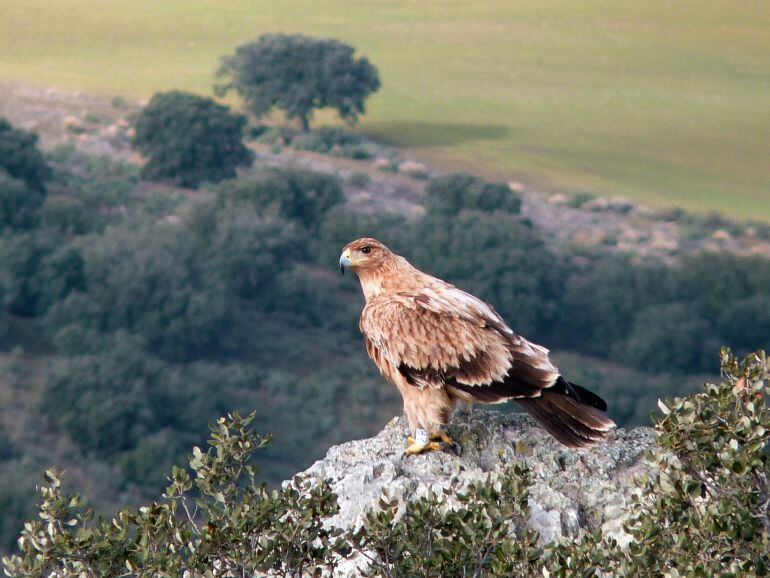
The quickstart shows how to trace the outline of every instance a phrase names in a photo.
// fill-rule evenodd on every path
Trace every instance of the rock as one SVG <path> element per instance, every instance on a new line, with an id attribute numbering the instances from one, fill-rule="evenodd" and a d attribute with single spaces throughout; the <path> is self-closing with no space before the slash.
<path id="1" fill-rule="evenodd" d="M 718 229 L 712 233 L 712 238 L 717 241 L 722 242 L 728 242 L 732 240 L 732 235 L 727 231 L 723 229 Z"/>
<path id="2" fill-rule="evenodd" d="M 588 229 L 577 231 L 572 238 L 572 245 L 575 247 L 591 247 L 604 244 L 608 239 L 608 234 L 604 231 L 595 227 L 594 229 Z"/>
<path id="3" fill-rule="evenodd" d="M 556 205 L 563 205 L 567 204 L 569 200 L 567 196 L 561 193 L 556 193 L 558 194 L 551 195 L 547 200 L 549 204 Z"/>
<path id="4" fill-rule="evenodd" d="M 72 133 L 81 133 L 85 131 L 86 127 L 83 122 L 73 115 L 66 115 L 62 120 L 62 125 L 65 130 Z"/>
<path id="5" fill-rule="evenodd" d="M 399 172 L 415 178 L 427 178 L 428 174 L 426 166 L 422 163 L 410 160 L 408 160 L 401 163 L 398 167 Z"/>
<path id="6" fill-rule="evenodd" d="M 391 163 L 390 159 L 383 157 L 375 159 L 372 163 L 372 165 L 375 170 L 386 171 L 391 170 Z"/>
<path id="7" fill-rule="evenodd" d="M 516 181 L 510 181 L 508 184 L 509 189 L 513 192 L 520 193 L 525 191 L 526 190 L 526 186 L 522 182 Z"/>
<path id="8" fill-rule="evenodd" d="M 623 197 L 619 196 L 614 196 L 607 201 L 609 210 L 610 209 L 620 213 L 626 213 L 631 211 L 634 209 L 634 205 L 627 199 Z"/>
<path id="9" fill-rule="evenodd" d="M 330 523 L 342 528 L 354 529 L 360 526 L 366 511 L 375 507 L 383 490 L 403 501 L 417 498 L 431 491 L 439 492 L 457 478 L 462 484 L 500 474 L 507 466 L 518 463 L 527 466 L 533 475 L 529 503 L 531 510 L 530 526 L 538 530 L 543 543 L 573 536 L 600 528 L 624 545 L 629 539 L 622 526 L 627 517 L 635 487 L 631 481 L 632 476 L 648 471 L 650 467 L 645 457 L 647 451 L 655 446 L 654 433 L 649 427 L 614 431 L 607 442 L 593 448 L 575 451 L 562 446 L 524 414 L 505 414 L 494 411 L 476 410 L 470 414 L 458 415 L 446 431 L 463 447 L 459 455 L 440 452 L 408 457 L 403 456 L 408 432 L 405 417 L 394 418 L 376 437 L 346 443 L 330 448 L 326 456 L 311 466 L 304 474 L 329 481 L 339 500 L 340 510 Z M 344 562 L 337 576 L 358 576 L 361 559 Z"/>
<path id="10" fill-rule="evenodd" d="M 609 206 L 609 201 L 605 198 L 601 197 L 597 197 L 586 202 L 582 205 L 581 209 L 588 211 L 593 211 L 598 212 L 608 210 Z"/>

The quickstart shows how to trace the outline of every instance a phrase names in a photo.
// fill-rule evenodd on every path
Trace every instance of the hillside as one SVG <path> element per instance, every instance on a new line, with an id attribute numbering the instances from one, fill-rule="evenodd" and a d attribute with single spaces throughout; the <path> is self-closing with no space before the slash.
<path id="1" fill-rule="evenodd" d="M 72 484 L 89 495 L 100 512 L 138 503 L 162 490 L 171 464 L 183 463 L 191 445 L 203 443 L 207 423 L 229 411 L 256 412 L 259 431 L 273 431 L 277 440 L 258 458 L 264 479 L 274 485 L 323 456 L 331 445 L 374 434 L 400 410 L 400 398 L 367 360 L 357 325 L 362 300 L 355 281 L 335 270 L 340 248 L 355 237 L 374 234 L 420 267 L 490 301 L 520 334 L 550 347 L 565 374 L 607 398 L 613 419 L 623 426 L 646 424 L 658 398 L 687 393 L 716 371 L 719 345 L 728 344 L 743 353 L 766 343 L 770 330 L 770 263 L 765 257 L 770 229 L 757 224 L 650 210 L 625 200 L 540 194 L 516 183 L 494 183 L 469 174 L 445 174 L 415 162 L 403 151 L 344 132 L 321 130 L 304 136 L 281 126 L 253 126 L 250 142 L 258 161 L 235 178 L 195 190 L 140 179 L 140 161 L 129 145 L 135 104 L 124 100 L 5 84 L 1 112 L 15 125 L 40 132 L 44 153 L 31 150 L 51 171 L 45 190 L 32 195 L 24 183 L 0 171 L 0 196 L 28 209 L 0 213 L 0 399 L 0 431 L 8 442 L 0 456 L 0 548 L 11 548 L 23 519 L 30 515 L 34 483 L 49 465 L 68 470 Z M 329 145 L 327 138 L 343 139 L 349 148 Z"/>
<path id="2" fill-rule="evenodd" d="M 658 207 L 678 207 L 769 220 L 767 146 L 770 141 L 770 117 L 765 90 L 770 73 L 770 11 L 763 0 L 744 1 L 738 11 L 728 2 L 692 0 L 638 4 L 572 0 L 468 3 L 443 1 L 427 4 L 410 1 L 367 3 L 349 1 L 276 3 L 177 1 L 158 3 L 147 0 L 106 6 L 94 0 L 77 0 L 59 4 L 38 0 L 5 4 L 0 28 L 0 78 L 145 99 L 158 89 L 181 88 L 210 94 L 219 57 L 265 32 L 297 32 L 339 38 L 355 46 L 382 70 L 383 89 L 370 103 L 360 131 L 410 150 L 414 155 L 447 171 L 463 169 L 497 179 L 521 181 L 548 192 L 590 192 L 606 196 L 621 195 Z"/>

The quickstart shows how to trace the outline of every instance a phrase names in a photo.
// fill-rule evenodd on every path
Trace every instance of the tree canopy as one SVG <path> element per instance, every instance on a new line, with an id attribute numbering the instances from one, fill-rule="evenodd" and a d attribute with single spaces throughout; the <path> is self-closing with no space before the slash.
<path id="1" fill-rule="evenodd" d="M 365 110 L 365 99 L 381 87 L 377 69 L 365 58 L 355 59 L 353 47 L 333 39 L 321 39 L 299 35 L 262 35 L 257 41 L 239 46 L 233 55 L 224 57 L 218 73 L 223 82 L 215 87 L 220 97 L 232 89 L 239 94 L 250 111 L 258 117 L 267 113 L 274 107 L 281 109 L 289 119 L 298 119 L 304 130 L 308 130 L 314 109 L 335 108 L 343 120 L 353 123 Z"/>
<path id="2" fill-rule="evenodd" d="M 39 192 L 45 192 L 45 182 L 51 178 L 52 171 L 43 154 L 37 146 L 38 134 L 13 127 L 7 119 L 0 117 L 0 168 L 5 169 L 9 176 L 24 181 L 27 187 Z"/>

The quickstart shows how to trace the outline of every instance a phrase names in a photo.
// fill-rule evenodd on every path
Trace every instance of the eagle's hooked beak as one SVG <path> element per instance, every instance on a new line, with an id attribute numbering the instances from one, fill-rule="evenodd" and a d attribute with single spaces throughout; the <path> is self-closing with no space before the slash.
<path id="1" fill-rule="evenodd" d="M 352 263 L 351 252 L 349 248 L 342 253 L 339 261 L 340 271 L 344 276 L 345 269 L 350 267 Z"/>

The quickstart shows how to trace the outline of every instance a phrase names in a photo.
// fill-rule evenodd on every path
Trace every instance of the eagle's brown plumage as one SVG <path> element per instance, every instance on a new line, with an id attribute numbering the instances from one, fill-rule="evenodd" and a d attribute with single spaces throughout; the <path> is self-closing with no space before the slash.
<path id="1" fill-rule="evenodd" d="M 434 431 L 448 423 L 457 402 L 494 403 L 514 399 L 558 440 L 570 447 L 583 447 L 602 440 L 615 425 L 605 414 L 606 404 L 598 396 L 565 380 L 549 359 L 548 350 L 515 334 L 489 305 L 452 285 L 422 272 L 373 238 L 363 238 L 352 242 L 344 248 L 339 264 L 354 271 L 359 276 L 366 303 L 361 316 L 360 328 L 365 338 L 367 352 L 385 377 L 398 388 L 404 399 L 404 407 L 411 429 Z"/>

